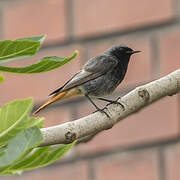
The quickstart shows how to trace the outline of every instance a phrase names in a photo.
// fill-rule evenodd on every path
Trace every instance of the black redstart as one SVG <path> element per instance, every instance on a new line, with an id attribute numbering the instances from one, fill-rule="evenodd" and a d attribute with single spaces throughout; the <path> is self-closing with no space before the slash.
<path id="1" fill-rule="evenodd" d="M 103 97 L 108 95 L 112 93 L 121 82 L 123 80 L 126 73 L 129 61 L 132 54 L 140 52 L 141 51 L 135 51 L 128 47 L 123 45 L 116 45 L 118 46 L 113 46 L 107 50 L 103 53 L 97 56 L 92 58 L 85 63 L 81 70 L 77 73 L 69 80 L 62 86 L 50 94 L 53 97 L 34 112 L 34 115 L 49 105 L 56 101 L 66 99 L 72 96 L 83 95 L 87 97 L 96 108 L 97 110 L 101 110 L 94 103 L 90 97 L 94 98 L 112 103 L 116 103 L 118 102 L 102 98 Z"/>

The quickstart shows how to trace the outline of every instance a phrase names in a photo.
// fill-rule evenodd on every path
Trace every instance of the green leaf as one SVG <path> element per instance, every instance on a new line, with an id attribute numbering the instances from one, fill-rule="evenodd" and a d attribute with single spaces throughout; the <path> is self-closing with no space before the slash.
<path id="1" fill-rule="evenodd" d="M 41 43 L 39 41 L 25 40 L 7 40 L 3 41 L 0 41 L 0 63 L 5 62 L 16 59 L 18 58 L 18 59 L 31 56 L 33 55 L 39 50 L 40 46 Z"/>
<path id="2" fill-rule="evenodd" d="M 4 82 L 4 76 L 0 74 L 0 83 Z"/>
<path id="3" fill-rule="evenodd" d="M 27 169 L 28 166 L 30 166 L 30 164 L 33 164 L 39 161 L 42 161 L 45 157 L 46 159 L 46 156 L 48 152 L 48 151 L 50 148 L 50 146 L 46 146 L 48 147 L 43 147 L 37 148 L 29 155 L 23 159 L 22 159 L 15 164 L 15 165 L 11 167 L 11 171 L 21 170 L 21 171 L 25 169 Z"/>
<path id="4" fill-rule="evenodd" d="M 0 144 L 2 144 L 6 142 L 13 137 L 22 130 L 26 128 L 28 123 L 29 123 L 30 118 L 28 116 L 32 108 L 33 102 L 31 98 L 27 98 L 29 99 L 21 100 L 17 100 L 9 103 L 5 105 L 0 108 Z"/>
<path id="5" fill-rule="evenodd" d="M 61 145 L 58 147 L 54 148 L 50 148 L 50 146 L 44 147 L 36 148 L 36 150 L 29 155 L 24 159 L 20 161 L 19 161 L 7 171 L 20 171 L 29 170 L 41 167 L 46 166 L 60 159 L 72 148 L 75 143 L 74 141 L 73 143 L 65 145 Z"/>
<path id="6" fill-rule="evenodd" d="M 4 147 L 0 147 L 0 158 L 3 154 L 4 155 L 6 149 L 5 145 Z"/>
<path id="7" fill-rule="evenodd" d="M 6 143 L 1 143 L 0 145 L 0 149 L 6 146 Z"/>
<path id="8" fill-rule="evenodd" d="M 4 152 L 0 152 L 0 158 L 3 154 L 4 155 L 5 152 L 3 151 Z"/>
<path id="9" fill-rule="evenodd" d="M 28 37 L 17 39 L 18 40 L 26 40 L 39 41 L 41 43 L 45 40 L 46 36 L 47 35 L 40 35 L 38 36 Z"/>
<path id="10" fill-rule="evenodd" d="M 36 126 L 40 128 L 42 128 L 44 123 L 45 118 L 41 117 L 30 117 L 30 118 L 27 123 L 27 127 L 29 128 L 30 127 Z"/>
<path id="11" fill-rule="evenodd" d="M 78 53 L 76 50 L 72 56 L 67 58 L 63 58 L 55 56 L 45 57 L 40 61 L 38 63 L 23 67 L 21 67 L 15 68 L 17 67 L 12 67 L 0 66 L 0 71 L 14 73 L 27 73 L 25 74 L 39 73 L 46 72 L 57 68 L 67 63 L 76 57 Z"/>
<path id="12" fill-rule="evenodd" d="M 3 170 L 5 173 L 5 170 L 9 169 L 13 164 L 14 163 L 18 161 L 21 157 L 24 157 L 24 154 L 29 153 L 29 150 L 39 145 L 43 138 L 39 129 L 40 128 L 35 127 L 31 127 L 31 128 L 25 130 L 19 133 L 19 134 L 9 141 L 4 155 L 0 157 L 0 173 L 4 174 L 3 173 Z"/>

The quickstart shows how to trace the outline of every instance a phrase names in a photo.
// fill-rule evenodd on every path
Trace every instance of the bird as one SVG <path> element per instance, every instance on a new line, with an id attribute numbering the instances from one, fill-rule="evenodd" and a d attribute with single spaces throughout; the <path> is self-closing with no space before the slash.
<path id="1" fill-rule="evenodd" d="M 73 96 L 80 96 L 84 95 L 95 107 L 97 111 L 102 111 L 94 102 L 92 99 L 97 99 L 111 103 L 119 103 L 119 102 L 103 98 L 106 96 L 110 95 L 118 86 L 124 78 L 127 71 L 128 66 L 130 58 L 133 54 L 142 52 L 138 50 L 134 50 L 129 47 L 125 45 L 114 45 L 106 50 L 101 54 L 94 57 L 88 60 L 76 74 L 61 86 L 50 94 L 51 98 L 45 103 L 36 110 L 33 114 L 35 115 L 49 105 L 57 101 L 62 100 L 69 98 Z"/>

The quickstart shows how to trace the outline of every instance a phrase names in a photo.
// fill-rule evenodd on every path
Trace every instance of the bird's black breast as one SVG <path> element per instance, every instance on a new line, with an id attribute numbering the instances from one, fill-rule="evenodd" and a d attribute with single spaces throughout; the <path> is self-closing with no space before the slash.
<path id="1" fill-rule="evenodd" d="M 127 65 L 122 63 L 120 60 L 115 68 L 113 68 L 113 70 L 111 72 L 112 76 L 116 79 L 121 82 L 123 80 L 127 70 Z"/>

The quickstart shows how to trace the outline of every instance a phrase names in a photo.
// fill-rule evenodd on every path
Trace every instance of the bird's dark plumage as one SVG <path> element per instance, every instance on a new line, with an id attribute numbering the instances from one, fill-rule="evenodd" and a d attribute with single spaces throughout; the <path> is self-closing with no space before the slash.
<path id="1" fill-rule="evenodd" d="M 37 112 L 43 108 L 55 101 L 69 97 L 72 95 L 78 94 L 82 94 L 89 97 L 94 97 L 96 98 L 108 95 L 113 92 L 120 83 L 123 80 L 127 70 L 128 65 L 131 55 L 141 51 L 134 51 L 130 48 L 126 46 L 122 45 L 117 45 L 119 46 L 113 46 L 101 54 L 88 60 L 84 65 L 81 70 L 77 73 L 68 81 L 62 86 L 49 95 L 53 95 L 53 98 L 47 102 L 44 106 L 37 110 Z M 62 95 L 60 94 L 63 93 Z M 53 100 L 54 97 L 54 101 Z"/>

